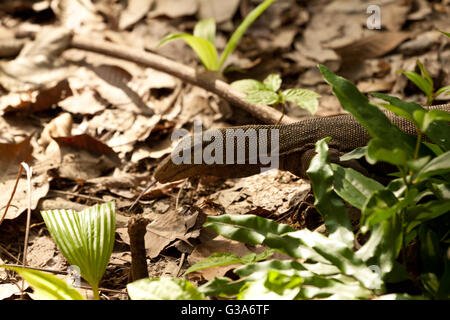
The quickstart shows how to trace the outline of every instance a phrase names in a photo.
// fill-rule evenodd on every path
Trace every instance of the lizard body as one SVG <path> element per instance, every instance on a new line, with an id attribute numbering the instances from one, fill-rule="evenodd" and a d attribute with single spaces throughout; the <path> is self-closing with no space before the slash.
<path id="1" fill-rule="evenodd" d="M 316 141 L 329 136 L 333 139 L 329 143 L 332 162 L 339 163 L 340 155 L 366 145 L 370 141 L 370 136 L 360 123 L 349 114 L 313 118 L 286 125 L 255 125 L 207 130 L 204 134 L 213 132 L 217 133 L 223 137 L 219 150 L 226 150 L 226 129 L 237 130 L 241 129 L 245 133 L 252 129 L 257 130 L 266 129 L 268 133 L 268 141 L 270 141 L 271 129 L 279 129 L 279 169 L 288 171 L 302 178 L 307 178 L 306 173 L 310 162 L 315 153 L 314 148 Z M 162 161 L 155 171 L 155 177 L 159 182 L 164 183 L 191 177 L 214 176 L 225 178 L 233 178 L 249 176 L 260 172 L 265 165 L 258 163 L 250 163 L 249 152 L 254 143 L 244 136 L 237 137 L 237 142 L 234 146 L 234 161 L 239 148 L 245 148 L 245 163 L 240 163 L 220 164 L 216 163 L 208 164 L 204 162 L 194 164 L 194 148 L 205 150 L 210 141 L 195 142 L 190 135 L 188 139 L 184 138 L 177 147 L 184 144 L 184 148 L 190 149 L 190 163 L 175 164 L 172 158 L 173 152 Z M 385 113 L 391 121 L 403 131 L 414 136 L 416 132 L 415 126 L 409 120 L 399 117 L 389 111 Z M 355 162 L 341 164 L 350 166 L 364 173 L 364 169 Z M 450 104 L 430 107 L 433 109 L 438 109 L 450 112 Z M 259 136 L 255 143 L 260 144 Z M 242 138 L 246 141 L 238 141 Z M 227 158 L 224 153 L 223 159 Z"/>

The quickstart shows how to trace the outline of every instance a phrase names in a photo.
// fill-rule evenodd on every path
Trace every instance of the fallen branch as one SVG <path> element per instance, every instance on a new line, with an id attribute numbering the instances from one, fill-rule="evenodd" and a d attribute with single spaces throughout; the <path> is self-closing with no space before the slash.
<path id="1" fill-rule="evenodd" d="M 251 114 L 258 119 L 265 123 L 274 124 L 280 119 L 282 113 L 271 107 L 266 105 L 255 105 L 244 100 L 245 94 L 235 90 L 230 85 L 223 81 L 206 76 L 198 73 L 192 68 L 156 54 L 137 49 L 132 49 L 128 47 L 124 47 L 110 42 L 87 39 L 78 36 L 74 36 L 69 45 L 70 47 L 98 53 L 134 62 L 171 75 L 191 84 L 205 89 L 216 94 L 231 104 L 244 110 Z M 287 124 L 295 122 L 292 118 L 284 116 L 280 124 Z"/>

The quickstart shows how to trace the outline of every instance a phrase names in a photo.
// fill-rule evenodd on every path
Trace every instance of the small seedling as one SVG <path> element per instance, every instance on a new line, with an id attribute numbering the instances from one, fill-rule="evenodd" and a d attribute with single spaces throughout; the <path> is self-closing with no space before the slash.
<path id="1" fill-rule="evenodd" d="M 446 86 L 434 91 L 434 86 L 433 81 L 425 68 L 421 62 L 417 59 L 417 66 L 419 67 L 421 74 L 411 71 L 404 71 L 402 69 L 399 73 L 403 74 L 419 88 L 423 92 L 424 92 L 427 97 L 427 106 L 431 105 L 433 100 L 439 95 L 443 93 L 450 94 L 450 86 Z"/>
<path id="2" fill-rule="evenodd" d="M 278 123 L 280 122 L 284 114 L 286 100 L 289 101 L 313 114 L 317 111 L 318 105 L 318 99 L 320 95 L 310 90 L 304 89 L 289 89 L 282 91 L 279 90 L 283 81 L 280 76 L 276 74 L 271 74 L 265 78 L 263 82 L 252 79 L 245 79 L 236 81 L 231 84 L 233 88 L 246 94 L 245 100 L 254 104 L 263 104 L 275 106 L 281 105 L 283 114 Z"/>
<path id="3" fill-rule="evenodd" d="M 227 44 L 219 59 L 216 47 L 215 48 L 216 26 L 215 20 L 211 18 L 199 21 L 194 28 L 193 35 L 186 33 L 171 34 L 167 36 L 160 42 L 159 47 L 171 41 L 181 38 L 196 52 L 205 68 L 211 71 L 221 71 L 228 56 L 233 52 L 243 35 L 250 26 L 271 4 L 278 0 L 266 0 L 249 13 L 233 34 Z"/>
<path id="4" fill-rule="evenodd" d="M 113 248 L 115 236 L 115 206 L 114 201 L 100 205 L 96 205 L 88 208 L 80 212 L 76 212 L 72 210 L 47 210 L 41 211 L 42 216 L 51 235 L 61 252 L 71 265 L 78 266 L 82 277 L 88 281 L 93 290 L 95 299 L 99 300 L 98 285 L 105 271 Z"/>

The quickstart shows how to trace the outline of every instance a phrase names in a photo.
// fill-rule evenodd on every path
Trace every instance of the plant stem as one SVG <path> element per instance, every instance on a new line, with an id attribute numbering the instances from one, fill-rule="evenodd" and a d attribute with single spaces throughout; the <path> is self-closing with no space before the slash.
<path id="1" fill-rule="evenodd" d="M 91 285 L 93 292 L 94 296 L 94 300 L 100 300 L 99 292 L 98 287 L 98 285 L 92 285 L 91 283 Z"/>

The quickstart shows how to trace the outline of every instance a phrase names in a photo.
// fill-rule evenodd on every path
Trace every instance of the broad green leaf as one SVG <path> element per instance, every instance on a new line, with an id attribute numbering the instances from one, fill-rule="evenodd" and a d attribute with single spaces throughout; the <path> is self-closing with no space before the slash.
<path id="1" fill-rule="evenodd" d="M 271 235 L 280 236 L 286 233 L 294 231 L 294 229 L 287 225 L 277 223 L 271 220 L 266 219 L 253 215 L 223 215 L 219 216 L 208 216 L 206 222 L 203 226 L 211 228 L 218 233 L 230 239 L 249 244 L 262 244 L 266 237 Z"/>
<path id="2" fill-rule="evenodd" d="M 235 215 L 220 215 L 222 216 L 207 217 L 207 222 L 202 226 L 211 228 L 219 234 L 229 239 L 249 244 L 265 244 L 270 248 L 275 249 L 293 257 L 298 258 L 313 259 L 322 262 L 328 262 L 324 259 L 310 248 L 303 246 L 300 240 L 290 237 L 280 237 L 289 232 L 295 231 L 290 226 L 276 223 L 276 222 L 253 215 L 245 215 L 241 216 Z"/>
<path id="3" fill-rule="evenodd" d="M 417 112 L 417 110 L 414 114 L 416 121 L 420 123 L 420 127 L 421 131 L 426 133 L 427 132 L 430 125 L 435 121 L 443 121 L 448 123 L 450 120 L 450 113 L 442 110 L 438 110 L 434 109 L 436 110 L 431 110 L 427 112 Z"/>
<path id="4" fill-rule="evenodd" d="M 236 264 L 241 263 L 241 259 L 237 255 L 230 253 L 226 253 L 218 252 L 212 254 L 208 257 L 196 263 L 186 270 L 185 275 L 196 271 L 204 269 L 218 266 L 222 266 Z"/>
<path id="5" fill-rule="evenodd" d="M 433 142 L 446 151 L 450 149 L 450 127 L 447 121 L 438 121 L 438 117 L 432 120 L 436 120 L 425 126 L 423 124 L 426 112 L 432 112 L 439 111 L 438 114 L 446 111 L 436 110 L 432 110 L 428 111 L 418 104 L 413 102 L 405 102 L 395 97 L 380 93 L 372 93 L 371 95 L 389 102 L 391 106 L 386 107 L 396 114 L 404 117 L 414 122 L 417 127 L 422 128 L 426 128 L 426 130 L 422 130 L 430 139 Z M 410 114 L 406 116 L 404 113 Z M 431 119 L 427 119 L 428 123 Z"/>
<path id="6" fill-rule="evenodd" d="M 61 252 L 71 265 L 79 266 L 81 274 L 91 285 L 96 293 L 100 281 L 105 271 L 113 248 L 115 236 L 115 202 L 109 202 L 101 205 L 95 205 L 80 212 L 76 212 L 72 210 L 47 210 L 41 211 L 42 216 L 51 235 Z"/>
<path id="7" fill-rule="evenodd" d="M 288 89 L 282 92 L 283 98 L 287 101 L 293 102 L 295 104 L 308 111 L 312 114 L 315 114 L 318 108 L 319 102 L 318 104 L 318 99 L 320 95 L 311 90 L 303 89 Z"/>
<path id="8" fill-rule="evenodd" d="M 262 90 L 258 91 L 254 91 L 249 93 L 244 99 L 249 102 L 253 104 L 262 104 L 271 105 L 275 104 L 279 102 L 279 98 L 278 94 L 272 91 L 266 90 Z"/>
<path id="9" fill-rule="evenodd" d="M 408 135 L 392 124 L 385 114 L 375 106 L 369 103 L 367 97 L 360 93 L 352 83 L 345 79 L 336 75 L 323 65 L 319 65 L 319 68 L 326 81 L 331 85 L 334 93 L 339 100 L 343 108 L 354 116 L 367 131 L 372 138 L 376 138 L 384 141 L 386 146 L 390 146 L 390 149 L 397 149 L 401 150 L 412 158 L 414 153 L 416 138 Z"/>
<path id="10" fill-rule="evenodd" d="M 236 296 L 244 285 L 249 281 L 245 279 L 244 280 L 232 281 L 231 279 L 223 277 L 216 277 L 208 282 L 198 287 L 199 291 L 208 296 L 216 296 L 223 297 Z"/>
<path id="11" fill-rule="evenodd" d="M 346 244 L 341 242 L 338 240 L 329 238 L 316 232 L 313 232 L 305 229 L 287 234 L 283 237 L 291 237 L 299 240 L 303 245 L 311 248 L 315 251 L 331 264 L 338 268 L 343 275 L 351 276 L 363 284 L 365 288 L 377 290 L 382 287 L 382 282 L 380 278 L 369 269 L 365 263 L 356 256 L 351 247 Z"/>
<path id="12" fill-rule="evenodd" d="M 210 18 L 208 19 L 200 20 L 195 26 L 193 32 L 194 37 L 202 38 L 209 41 L 210 42 L 214 45 L 215 44 L 216 30 L 216 23 L 214 18 Z"/>
<path id="13" fill-rule="evenodd" d="M 306 271 L 307 269 L 301 264 L 295 260 L 271 260 L 257 263 L 252 263 L 244 265 L 235 269 L 234 273 L 242 278 L 242 277 L 246 277 L 261 271 L 274 270 L 289 270 Z"/>
<path id="14" fill-rule="evenodd" d="M 237 45 L 240 40 L 246 31 L 255 20 L 274 2 L 278 0 L 266 0 L 259 5 L 249 13 L 235 31 L 229 40 L 220 58 L 218 65 L 219 71 L 223 66 L 225 62 L 229 55 L 233 52 Z"/>
<path id="15" fill-rule="evenodd" d="M 127 290 L 129 295 L 132 300 L 204 300 L 204 294 L 199 291 L 193 284 L 185 280 L 177 278 L 162 277 L 160 278 L 147 278 L 138 280 L 127 285 Z"/>
<path id="16" fill-rule="evenodd" d="M 450 172 L 450 151 L 448 151 L 436 157 L 429 162 L 418 172 L 415 180 L 420 181 L 432 176 L 445 174 Z"/>
<path id="17" fill-rule="evenodd" d="M 359 258 L 366 262 L 364 263 L 379 267 L 381 273 L 380 276 L 384 278 L 393 270 L 396 259 L 402 247 L 402 242 L 403 236 L 402 225 L 398 215 L 394 214 L 391 217 L 372 227 L 370 231 L 370 239 L 354 254 Z"/>
<path id="18" fill-rule="evenodd" d="M 218 57 L 216 49 L 214 45 L 208 40 L 185 33 L 179 34 L 171 34 L 167 36 L 160 42 L 159 47 L 171 41 L 178 39 L 182 39 L 196 52 L 200 59 L 202 63 L 207 70 L 216 71 L 219 69 L 218 64 Z"/>
<path id="19" fill-rule="evenodd" d="M 399 72 L 403 74 L 412 82 L 423 92 L 424 92 L 427 97 L 430 97 L 433 93 L 433 88 L 428 81 L 415 72 L 407 71 L 401 71 Z"/>
<path id="20" fill-rule="evenodd" d="M 352 249 L 353 245 L 349 246 L 337 239 L 330 239 L 316 232 L 305 230 L 294 231 L 289 226 L 277 224 L 276 222 L 253 215 L 236 216 L 238 215 L 222 215 L 214 217 L 208 217 L 204 226 L 211 228 L 224 237 L 234 240 L 250 244 L 262 244 L 295 258 L 302 258 L 317 262 L 331 264 L 338 268 L 342 273 L 352 276 L 362 283 L 367 288 L 376 288 L 381 287 L 382 282 L 371 270 L 367 268 L 363 261 L 356 257 Z"/>
<path id="21" fill-rule="evenodd" d="M 258 255 L 253 253 L 243 256 L 242 258 L 232 253 L 223 253 L 219 252 L 211 254 L 210 256 L 198 262 L 186 270 L 185 275 L 195 271 L 213 267 L 229 265 L 236 264 L 243 264 L 250 263 L 261 260 L 266 259 L 273 254 L 273 250 L 267 250 L 262 253 Z"/>
<path id="22" fill-rule="evenodd" d="M 395 165 L 399 166 L 404 165 L 410 158 L 403 148 L 393 148 L 391 144 L 387 141 L 376 138 L 369 140 L 367 151 L 367 155 L 366 158 L 369 163 L 373 164 L 379 161 L 386 162 Z"/>
<path id="23" fill-rule="evenodd" d="M 252 93 L 252 92 L 264 90 L 264 84 L 256 80 L 250 79 L 243 79 L 241 80 L 235 81 L 231 83 L 231 86 L 235 89 L 246 94 Z"/>
<path id="24" fill-rule="evenodd" d="M 371 196 L 367 200 L 362 209 L 362 214 L 360 223 L 366 228 L 369 228 L 391 218 L 394 215 L 398 214 L 405 208 L 411 204 L 416 202 L 415 199 L 418 194 L 417 189 L 411 188 L 406 197 L 399 200 L 390 190 L 383 189 L 373 192 Z"/>
<path id="25" fill-rule="evenodd" d="M 344 168 L 335 164 L 331 164 L 334 175 L 334 190 L 340 197 L 355 207 L 361 210 L 367 200 L 375 191 L 383 189 L 383 185 L 376 181 L 367 177 L 356 171 L 350 168 Z"/>
<path id="26" fill-rule="evenodd" d="M 405 218 L 406 226 L 406 232 L 408 233 L 412 231 L 415 227 L 425 222 L 436 218 L 442 215 L 450 212 L 450 200 L 445 199 L 443 200 L 435 200 L 431 201 L 421 204 L 417 204 L 407 209 Z"/>
<path id="27" fill-rule="evenodd" d="M 265 78 L 263 82 L 264 86 L 269 90 L 274 91 L 272 92 L 277 92 L 281 86 L 282 80 L 279 74 L 271 74 Z"/>
<path id="28" fill-rule="evenodd" d="M 73 287 L 68 284 L 63 280 L 53 275 L 41 271 L 17 267 L 8 266 L 4 265 L 0 265 L 2 267 L 17 272 L 23 279 L 27 281 L 34 290 L 35 295 L 43 300 L 86 300 L 81 293 Z"/>
<path id="29" fill-rule="evenodd" d="M 351 223 L 344 205 L 333 189 L 333 172 L 330 161 L 328 151 L 328 145 L 325 143 L 331 139 L 329 137 L 316 142 L 316 149 L 317 155 L 313 158 L 307 171 L 315 197 L 315 201 L 314 205 L 322 216 L 330 236 L 352 247 L 354 239 Z"/>
<path id="30" fill-rule="evenodd" d="M 302 278 L 296 275 L 286 275 L 279 271 L 275 270 L 269 270 L 262 273 L 258 280 L 246 283 L 242 288 L 238 296 L 238 300 L 264 300 L 268 299 L 273 300 L 292 300 L 297 296 L 301 288 Z"/>
<path id="31" fill-rule="evenodd" d="M 327 278 L 319 276 L 313 276 L 304 278 L 303 286 L 298 297 L 296 298 L 307 299 L 318 299 L 322 298 L 335 300 L 361 299 L 369 299 L 374 293 L 366 288 L 359 282 L 352 278 L 340 275 L 335 278 Z"/>

